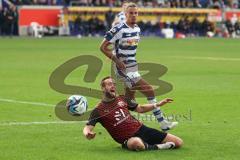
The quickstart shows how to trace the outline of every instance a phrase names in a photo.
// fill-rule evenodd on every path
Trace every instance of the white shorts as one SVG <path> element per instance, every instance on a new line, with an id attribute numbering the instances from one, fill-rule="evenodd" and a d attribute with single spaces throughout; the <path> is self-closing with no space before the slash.
<path id="1" fill-rule="evenodd" d="M 124 83 L 126 87 L 131 88 L 141 79 L 141 76 L 138 71 L 138 66 L 136 65 L 137 66 L 126 68 L 126 70 L 124 71 L 118 70 L 116 66 L 115 69 L 115 73 L 118 79 Z"/>

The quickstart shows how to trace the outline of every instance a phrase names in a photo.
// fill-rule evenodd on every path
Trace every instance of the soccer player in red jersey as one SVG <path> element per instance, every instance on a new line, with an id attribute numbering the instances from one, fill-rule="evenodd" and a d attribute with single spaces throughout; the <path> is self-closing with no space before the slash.
<path id="1" fill-rule="evenodd" d="M 178 148 L 182 146 L 183 142 L 180 138 L 174 135 L 157 130 L 146 126 L 135 118 L 130 114 L 129 110 L 134 111 L 140 113 L 144 113 L 152 110 L 157 107 L 163 106 L 167 103 L 170 103 L 174 100 L 167 98 L 155 104 L 147 104 L 141 105 L 132 100 L 127 97 L 123 96 L 118 96 L 116 92 L 116 88 L 114 80 L 110 77 L 105 77 L 101 82 L 101 87 L 103 92 L 103 96 L 102 100 L 92 112 L 86 125 L 83 130 L 83 133 L 87 139 L 93 139 L 96 134 L 93 130 L 95 126 L 98 122 L 104 127 L 116 142 L 122 144 L 122 147 L 131 150 L 154 150 L 163 149 Z"/>

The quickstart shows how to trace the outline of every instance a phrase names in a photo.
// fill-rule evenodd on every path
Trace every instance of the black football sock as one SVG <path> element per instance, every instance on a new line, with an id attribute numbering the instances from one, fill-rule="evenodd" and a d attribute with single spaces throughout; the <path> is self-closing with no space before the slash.
<path id="1" fill-rule="evenodd" d="M 151 145 L 144 142 L 145 150 L 158 150 L 158 146 L 156 145 Z"/>

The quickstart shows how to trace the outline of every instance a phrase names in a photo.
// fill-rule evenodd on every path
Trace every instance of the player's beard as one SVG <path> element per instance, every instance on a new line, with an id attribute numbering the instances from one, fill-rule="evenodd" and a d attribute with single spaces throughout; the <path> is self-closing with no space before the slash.
<path id="1" fill-rule="evenodd" d="M 112 99 L 116 97 L 116 93 L 114 92 L 108 91 L 110 92 L 105 92 L 105 97 L 110 98 L 108 99 Z"/>

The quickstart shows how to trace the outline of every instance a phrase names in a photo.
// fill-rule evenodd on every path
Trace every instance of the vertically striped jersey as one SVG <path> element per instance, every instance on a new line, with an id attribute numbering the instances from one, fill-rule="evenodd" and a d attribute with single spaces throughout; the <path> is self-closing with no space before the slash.
<path id="1" fill-rule="evenodd" d="M 132 67 L 137 65 L 137 62 L 135 57 L 138 44 L 140 40 L 140 28 L 136 25 L 135 24 L 134 28 L 129 27 L 126 23 L 122 23 L 115 26 L 109 31 L 106 33 L 105 38 L 109 42 L 114 44 L 114 51 L 118 59 L 123 62 L 126 66 L 127 68 Z"/>

